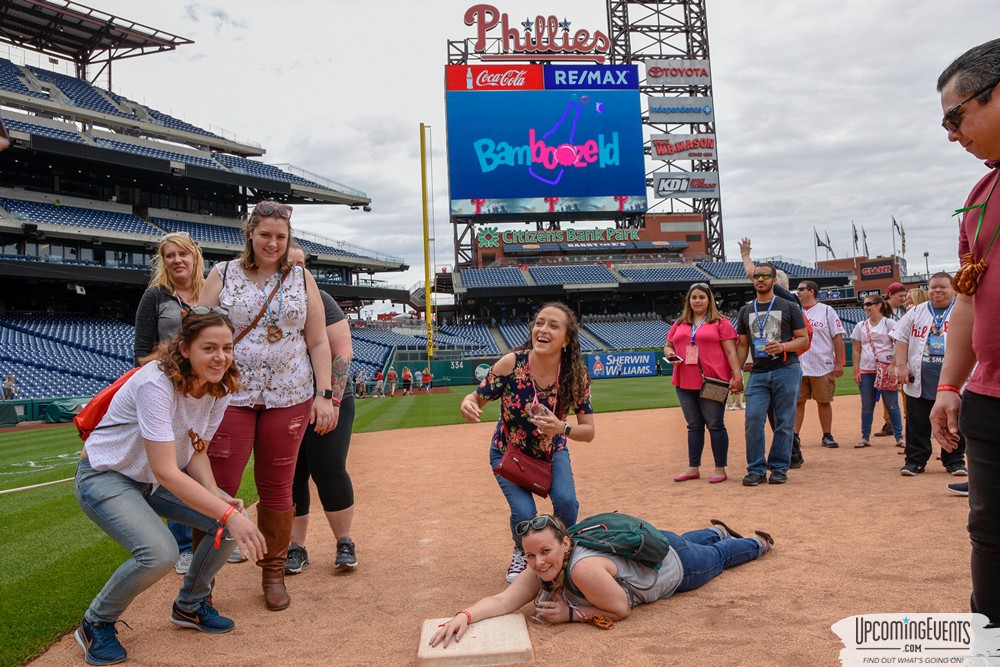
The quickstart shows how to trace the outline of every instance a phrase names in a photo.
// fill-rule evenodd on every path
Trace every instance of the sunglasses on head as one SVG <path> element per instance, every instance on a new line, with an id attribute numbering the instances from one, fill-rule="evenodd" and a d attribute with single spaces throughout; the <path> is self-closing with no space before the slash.
<path id="1" fill-rule="evenodd" d="M 775 274 L 769 273 L 754 273 L 753 276 L 754 279 L 757 280 L 761 279 L 768 280 L 773 278 Z"/>
<path id="2" fill-rule="evenodd" d="M 515 527 L 515 531 L 518 536 L 525 536 L 529 531 L 539 531 L 543 529 L 548 525 L 552 526 L 561 534 L 565 536 L 565 533 L 559 525 L 548 515 L 539 515 L 532 519 L 519 522 Z"/>
<path id="3" fill-rule="evenodd" d="M 216 313 L 228 317 L 229 313 L 227 308 L 220 306 L 193 306 L 182 313 L 183 318 L 189 315 L 207 315 L 211 313 Z"/>
<path id="4" fill-rule="evenodd" d="M 292 212 L 292 206 L 272 201 L 264 201 L 256 204 L 253 212 L 263 217 L 269 217 L 273 216 L 285 219 L 290 219 Z"/>

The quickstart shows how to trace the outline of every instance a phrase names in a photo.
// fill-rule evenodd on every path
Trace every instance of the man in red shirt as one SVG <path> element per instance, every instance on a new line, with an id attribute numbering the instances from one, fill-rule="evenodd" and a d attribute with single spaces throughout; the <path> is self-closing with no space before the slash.
<path id="1" fill-rule="evenodd" d="M 944 114 L 942 124 L 951 140 L 980 160 L 985 160 L 989 171 L 973 188 L 962 209 L 958 243 L 962 266 L 953 281 L 958 295 L 949 324 L 948 339 L 935 402 L 930 418 L 934 437 L 946 451 L 957 448 L 959 431 L 965 436 L 969 466 L 969 530 L 971 541 L 972 611 L 986 615 L 994 627 L 1000 625 L 1000 434 L 995 425 L 1000 405 L 1000 319 L 1000 248 L 993 248 L 1000 225 L 1000 195 L 993 197 L 1000 174 L 1000 39 L 995 39 L 967 51 L 944 70 L 937 82 Z"/>

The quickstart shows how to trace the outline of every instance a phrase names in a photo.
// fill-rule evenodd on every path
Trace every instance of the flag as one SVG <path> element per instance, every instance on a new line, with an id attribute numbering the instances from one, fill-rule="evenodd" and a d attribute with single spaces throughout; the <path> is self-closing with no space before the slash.
<path id="1" fill-rule="evenodd" d="M 827 235 L 827 241 L 825 242 L 819 237 L 817 232 L 814 231 L 815 239 L 816 243 L 816 247 L 823 248 L 832 253 L 834 253 L 829 243 L 828 234 Z"/>
<path id="2" fill-rule="evenodd" d="M 855 256 L 858 254 L 858 248 L 859 238 L 855 224 L 852 219 L 853 248 Z"/>
<path id="3" fill-rule="evenodd" d="M 900 224 L 895 220 L 894 216 L 891 216 L 893 228 L 894 231 L 902 236 L 902 229 Z"/>
<path id="4" fill-rule="evenodd" d="M 905 229 L 900 225 L 901 250 L 901 254 L 905 256 L 906 250 L 906 238 Z"/>
<path id="5" fill-rule="evenodd" d="M 834 258 L 835 259 L 836 259 L 836 255 L 832 248 L 828 232 L 825 232 L 826 242 L 826 248 L 830 251 Z"/>
<path id="6" fill-rule="evenodd" d="M 869 257 L 869 252 L 867 244 L 867 236 L 865 231 L 862 226 L 862 233 L 863 245 L 864 255 L 866 258 Z"/>

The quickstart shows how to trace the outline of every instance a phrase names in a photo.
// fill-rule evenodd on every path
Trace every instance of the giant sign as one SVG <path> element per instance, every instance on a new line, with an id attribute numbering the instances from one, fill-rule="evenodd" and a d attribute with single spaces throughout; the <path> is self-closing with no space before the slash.
<path id="1" fill-rule="evenodd" d="M 647 85 L 685 87 L 694 85 L 707 86 L 711 85 L 710 65 L 708 60 L 683 60 L 667 59 L 665 60 L 649 60 L 645 61 Z"/>
<path id="2" fill-rule="evenodd" d="M 587 60 L 603 64 L 610 50 L 611 42 L 605 32 L 582 29 L 571 30 L 572 22 L 565 18 L 561 21 L 554 14 L 547 17 L 539 15 L 532 21 L 529 17 L 522 22 L 511 23 L 508 14 L 500 12 L 496 7 L 486 4 L 478 4 L 469 8 L 464 15 L 465 25 L 477 27 L 477 34 L 472 50 L 482 54 L 482 60 Z M 491 36 L 499 41 L 500 53 L 486 53 Z"/>
<path id="3" fill-rule="evenodd" d="M 649 111 L 649 121 L 657 123 L 714 123 L 714 106 L 712 97 L 648 97 Z"/>
<path id="4" fill-rule="evenodd" d="M 888 258 L 874 261 L 860 263 L 859 268 L 860 278 L 862 281 L 875 280 L 882 280 L 893 276 L 893 258 Z"/>
<path id="5" fill-rule="evenodd" d="M 711 172 L 664 172 L 655 174 L 654 181 L 654 192 L 657 197 L 668 198 L 715 199 L 719 198 L 719 172 Z"/>
<path id="6" fill-rule="evenodd" d="M 679 160 L 716 160 L 715 138 L 714 134 L 689 135 L 667 134 L 653 134 L 651 138 L 651 157 L 658 160 L 668 161 Z"/>
<path id="7" fill-rule="evenodd" d="M 637 66 L 631 65 L 455 65 L 446 67 L 446 90 L 450 197 L 450 211 L 453 216 L 515 215 L 522 218 L 543 217 L 552 214 L 643 212 L 647 207 Z"/>

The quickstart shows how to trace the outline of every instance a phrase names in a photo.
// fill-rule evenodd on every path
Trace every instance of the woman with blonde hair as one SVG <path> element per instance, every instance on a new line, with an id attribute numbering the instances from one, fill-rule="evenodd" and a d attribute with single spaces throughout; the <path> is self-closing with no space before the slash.
<path id="1" fill-rule="evenodd" d="M 664 351 L 665 358 L 673 364 L 672 381 L 687 424 L 688 468 L 673 480 L 677 482 L 699 479 L 702 454 L 704 447 L 706 426 L 709 432 L 715 467 L 710 483 L 720 483 L 727 479 L 726 471 L 729 443 L 728 433 L 724 421 L 726 403 L 701 397 L 700 393 L 705 377 L 728 382 L 734 394 L 743 390 L 742 368 L 737 358 L 736 345 L 737 334 L 730 321 L 719 313 L 711 287 L 706 283 L 695 283 L 689 288 L 681 317 L 676 320 L 669 330 Z"/>
<path id="2" fill-rule="evenodd" d="M 913 288 L 908 291 L 903 303 L 904 307 L 907 311 L 915 306 L 928 301 L 928 291 L 920 288 Z"/>
<path id="3" fill-rule="evenodd" d="M 162 237 L 156 254 L 153 259 L 151 278 L 136 311 L 134 334 L 134 361 L 136 365 L 142 364 L 149 356 L 173 337 L 180 328 L 183 317 L 198 300 L 204 283 L 204 260 L 200 249 L 187 232 L 171 232 Z M 180 554 L 174 569 L 179 574 L 185 574 L 190 566 L 193 550 L 191 527 L 168 520 L 168 527 L 177 541 Z M 241 554 L 237 548 L 233 557 L 238 560 Z"/>
<path id="4" fill-rule="evenodd" d="M 256 562 L 261 568 L 265 607 L 272 611 L 284 610 L 291 603 L 284 581 L 284 569 L 295 512 L 292 489 L 298 451 L 308 424 L 313 423 L 318 436 L 333 430 L 338 417 L 331 384 L 332 361 L 323 303 L 313 276 L 302 267 L 292 265 L 288 260 L 292 207 L 271 199 L 258 203 L 244 224 L 245 248 L 238 260 L 216 264 L 207 280 L 200 300 L 201 304 L 226 306 L 239 333 L 233 354 L 246 389 L 235 394 L 207 453 L 220 487 L 233 495 L 237 491 L 250 456 L 254 454 L 254 478 L 259 494 L 258 525 L 267 542 L 267 556 Z"/>

